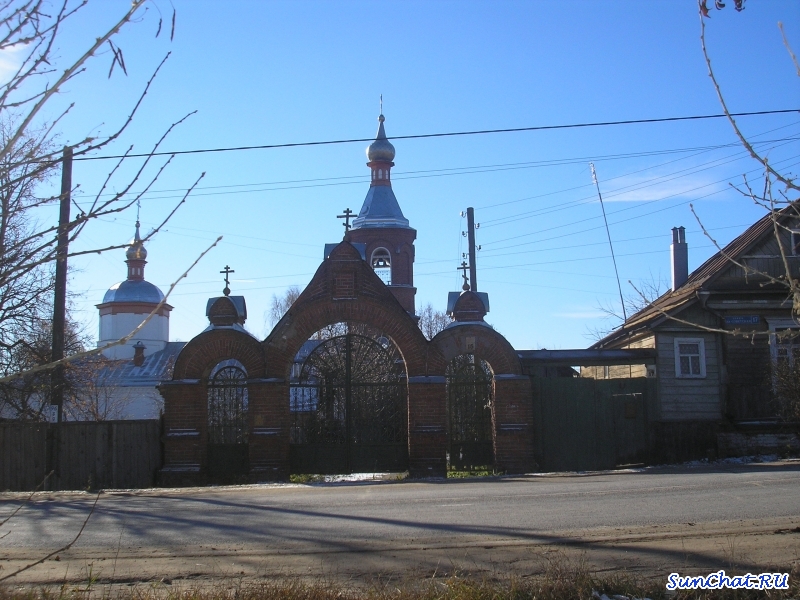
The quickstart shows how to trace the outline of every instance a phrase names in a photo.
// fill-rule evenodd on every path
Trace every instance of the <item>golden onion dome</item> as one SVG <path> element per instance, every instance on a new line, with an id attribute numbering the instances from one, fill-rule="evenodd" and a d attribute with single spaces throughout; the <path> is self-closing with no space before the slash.
<path id="1" fill-rule="evenodd" d="M 145 260 L 147 256 L 147 252 L 140 237 L 140 224 L 138 220 L 136 223 L 135 234 L 134 238 L 131 243 L 126 252 L 126 258 L 129 260 Z"/>

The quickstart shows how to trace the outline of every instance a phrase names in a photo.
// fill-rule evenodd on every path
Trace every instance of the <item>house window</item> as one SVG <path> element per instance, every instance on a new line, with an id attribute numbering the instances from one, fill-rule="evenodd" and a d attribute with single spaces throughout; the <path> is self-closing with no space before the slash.
<path id="1" fill-rule="evenodd" d="M 767 320 L 769 327 L 769 341 L 771 358 L 774 365 L 781 361 L 787 361 L 792 365 L 796 359 L 800 359 L 800 326 L 797 322 L 790 318 L 769 318 L 768 316 Z"/>
<path id="2" fill-rule="evenodd" d="M 372 255 L 372 267 L 376 273 L 385 285 L 391 285 L 391 256 L 388 250 L 384 248 L 377 248 Z"/>
<path id="3" fill-rule="evenodd" d="M 704 344 L 704 340 L 699 338 L 676 338 L 674 342 L 676 378 L 704 378 L 706 375 L 706 370 Z"/>
<path id="4" fill-rule="evenodd" d="M 772 336 L 773 360 L 777 363 L 787 362 L 792 367 L 796 360 L 800 359 L 800 330 L 793 328 L 787 328 L 783 329 L 776 329 Z"/>
<path id="5" fill-rule="evenodd" d="M 795 256 L 800 256 L 800 230 L 792 230 L 791 233 L 791 254 Z"/>

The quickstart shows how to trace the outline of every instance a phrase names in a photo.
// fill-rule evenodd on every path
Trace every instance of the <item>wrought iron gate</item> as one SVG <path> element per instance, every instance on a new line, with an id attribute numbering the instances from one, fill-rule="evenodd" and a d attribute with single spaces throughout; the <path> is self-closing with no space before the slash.
<path id="1" fill-rule="evenodd" d="M 290 386 L 290 409 L 292 417 L 290 440 L 290 468 L 293 473 L 313 473 L 328 474 L 362 472 L 401 471 L 407 469 L 407 391 L 404 362 L 394 346 L 387 338 L 349 334 L 322 341 L 304 360 L 298 379 Z"/>
<path id="2" fill-rule="evenodd" d="M 492 373 L 487 363 L 472 355 L 459 355 L 451 361 L 447 371 L 449 465 L 450 469 L 468 469 L 473 467 L 493 465 L 494 461 L 492 419 L 492 406 L 493 394 Z"/>
<path id="3" fill-rule="evenodd" d="M 245 370 L 235 361 L 226 361 L 216 366 L 209 379 L 208 392 L 208 465 L 209 475 L 215 480 L 231 480 L 248 473 L 249 467 L 248 436 L 248 399 Z"/>

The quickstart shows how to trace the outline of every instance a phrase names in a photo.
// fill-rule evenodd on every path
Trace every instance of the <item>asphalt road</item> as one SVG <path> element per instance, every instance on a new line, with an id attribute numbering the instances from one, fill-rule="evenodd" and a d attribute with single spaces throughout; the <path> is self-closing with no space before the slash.
<path id="1" fill-rule="evenodd" d="M 656 575 L 678 569 L 709 569 L 728 565 L 746 567 L 787 566 L 800 560 L 800 461 L 766 464 L 575 475 L 562 475 L 414 482 L 283 485 L 106 492 L 101 494 L 63 493 L 38 494 L 0 528 L 0 578 L 71 542 L 98 501 L 74 547 L 15 577 L 18 581 L 43 582 L 83 576 L 90 569 L 104 577 L 124 581 L 245 575 L 325 574 L 360 577 L 386 573 L 462 571 L 527 574 L 545 569 L 554 552 L 564 560 L 587 558 L 593 569 L 630 568 Z M 0 495 L 0 522 L 21 505 L 22 495 Z"/>

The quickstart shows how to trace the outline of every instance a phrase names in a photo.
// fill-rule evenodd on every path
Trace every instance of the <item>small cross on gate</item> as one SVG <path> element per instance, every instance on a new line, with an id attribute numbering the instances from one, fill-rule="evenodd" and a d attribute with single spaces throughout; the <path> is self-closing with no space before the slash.
<path id="1" fill-rule="evenodd" d="M 456 269 L 463 272 L 462 274 L 464 281 L 462 288 L 464 291 L 468 291 L 470 288 L 467 277 L 467 269 L 469 269 L 469 265 L 464 261 L 462 261 L 461 266 Z"/>
<path id="2" fill-rule="evenodd" d="M 231 291 L 229 287 L 229 273 L 235 273 L 235 271 L 231 269 L 227 264 L 224 269 L 224 270 L 220 271 L 221 274 L 225 274 L 225 288 L 223 289 L 223 293 L 225 296 L 229 296 Z"/>
<path id="3" fill-rule="evenodd" d="M 345 213 L 341 215 L 337 215 L 337 219 L 338 218 L 346 219 L 343 225 L 347 233 L 351 227 L 349 220 L 354 213 L 351 209 L 347 208 L 342 212 Z"/>

